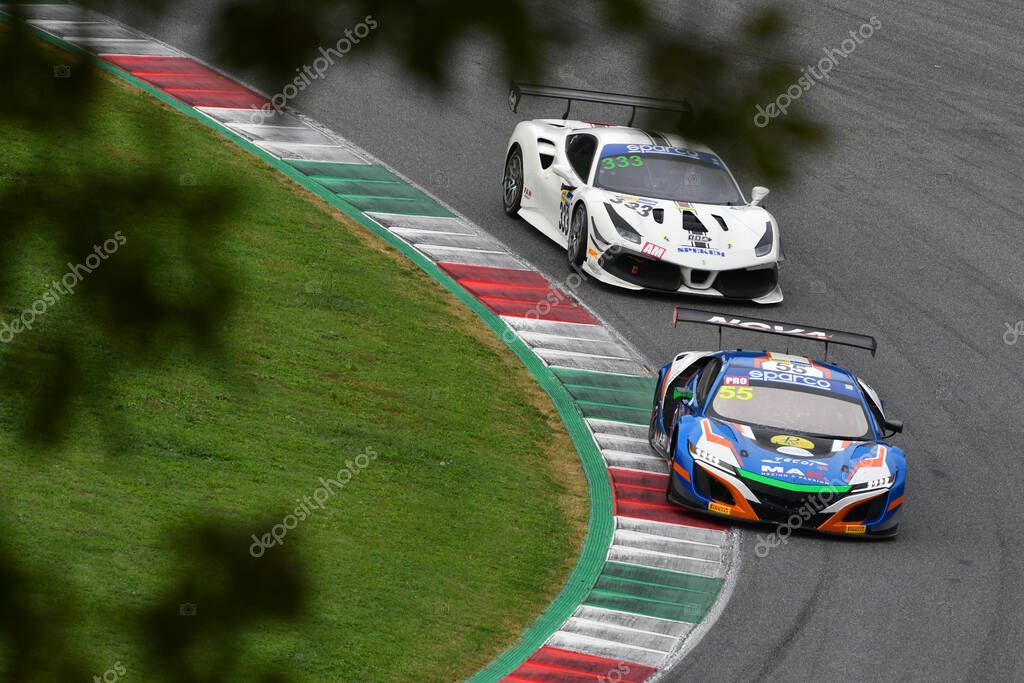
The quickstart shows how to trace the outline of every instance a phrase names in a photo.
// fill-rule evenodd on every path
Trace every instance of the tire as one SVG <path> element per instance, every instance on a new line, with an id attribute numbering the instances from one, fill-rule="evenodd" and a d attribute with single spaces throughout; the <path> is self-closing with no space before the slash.
<path id="1" fill-rule="evenodd" d="M 503 203 L 503 208 L 506 214 L 513 217 L 517 216 L 521 206 L 524 186 L 523 177 L 523 155 L 520 147 L 515 144 L 506 161 L 502 185 Z"/>
<path id="2" fill-rule="evenodd" d="M 588 215 L 586 207 L 581 203 L 577 207 L 572 216 L 569 227 L 568 235 L 567 256 L 570 267 L 577 269 L 582 266 L 587 257 L 588 239 Z"/>

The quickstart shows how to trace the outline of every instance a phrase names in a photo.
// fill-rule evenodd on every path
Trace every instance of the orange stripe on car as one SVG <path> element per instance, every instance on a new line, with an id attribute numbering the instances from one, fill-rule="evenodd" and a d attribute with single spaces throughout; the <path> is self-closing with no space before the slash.
<path id="1" fill-rule="evenodd" d="M 718 435 L 711 431 L 710 422 L 705 418 L 701 423 L 704 436 L 709 441 L 729 448 L 736 457 L 738 462 L 742 462 L 742 461 L 733 443 L 724 437 Z"/>
<path id="2" fill-rule="evenodd" d="M 843 518 L 852 508 L 860 504 L 886 494 L 886 491 L 881 491 L 878 495 L 858 500 L 852 501 L 836 512 L 827 520 L 817 528 L 819 531 L 842 534 L 849 533 L 864 533 L 864 526 L 860 524 L 850 523 L 845 522 Z"/>
<path id="3" fill-rule="evenodd" d="M 722 477 L 712 470 L 698 463 L 707 474 L 714 478 L 729 490 L 734 500 L 735 505 L 729 505 L 723 501 L 716 501 L 712 505 L 716 504 L 721 507 L 728 508 L 728 512 L 722 510 L 718 510 L 708 507 L 713 512 L 717 512 L 720 514 L 727 514 L 732 517 L 753 521 L 759 521 L 760 519 L 748 501 L 730 481 Z"/>
<path id="4" fill-rule="evenodd" d="M 852 481 L 858 470 L 863 467 L 880 467 L 884 466 L 887 452 L 887 447 L 879 445 L 875 457 L 865 458 L 857 462 L 847 478 L 847 481 Z"/>
<path id="5" fill-rule="evenodd" d="M 690 481 L 691 479 L 689 472 L 683 467 L 677 463 L 673 461 L 673 470 L 685 479 L 685 480 Z"/>
<path id="6" fill-rule="evenodd" d="M 897 498 L 888 506 L 887 511 L 891 511 L 902 504 L 904 496 L 901 496 Z"/>

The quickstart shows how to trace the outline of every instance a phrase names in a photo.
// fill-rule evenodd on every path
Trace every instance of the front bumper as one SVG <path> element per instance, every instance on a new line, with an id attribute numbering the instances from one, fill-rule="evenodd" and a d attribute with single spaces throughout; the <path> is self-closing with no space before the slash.
<path id="1" fill-rule="evenodd" d="M 619 248 L 599 255 L 589 254 L 583 266 L 584 272 L 607 284 L 633 290 L 647 290 L 748 301 L 760 304 L 776 304 L 782 302 L 783 297 L 779 281 L 778 264 L 770 262 L 746 268 L 727 269 L 718 271 L 698 269 L 650 258 L 633 251 Z"/>
<path id="2" fill-rule="evenodd" d="M 683 507 L 721 517 L 788 528 L 790 532 L 800 529 L 825 534 L 874 538 L 892 537 L 898 534 L 902 494 L 894 506 L 890 501 L 892 497 L 890 490 L 884 489 L 876 492 L 833 494 L 791 492 L 780 488 L 736 479 L 694 463 L 690 471 L 674 462 L 668 495 L 670 501 Z M 756 502 L 743 496 L 744 491 L 752 494 Z"/>

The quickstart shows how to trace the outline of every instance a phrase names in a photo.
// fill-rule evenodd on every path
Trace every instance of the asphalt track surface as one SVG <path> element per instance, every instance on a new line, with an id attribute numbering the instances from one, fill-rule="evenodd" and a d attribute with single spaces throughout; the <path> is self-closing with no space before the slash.
<path id="1" fill-rule="evenodd" d="M 907 431 L 895 441 L 908 452 L 910 475 L 901 536 L 893 542 L 868 543 L 795 536 L 762 559 L 755 552 L 758 530 L 744 532 L 742 574 L 720 620 L 667 680 L 1008 680 L 1024 680 L 1024 553 L 1022 438 L 1024 434 L 1024 335 L 1015 346 L 1006 326 L 1024 319 L 1024 179 L 1021 172 L 1024 126 L 1024 6 L 1014 0 L 958 4 L 919 0 L 879 2 L 829 0 L 821 3 L 789 3 L 795 24 L 786 46 L 799 66 L 811 63 L 874 15 L 883 27 L 798 103 L 834 129 L 832 146 L 799 158 L 794 183 L 777 188 L 766 204 L 780 221 L 787 257 L 782 276 L 786 303 L 769 309 L 719 304 L 727 310 L 875 334 L 881 343 L 877 359 L 855 350 L 833 352 L 833 358 L 854 368 L 886 398 L 889 415 L 907 420 Z M 565 255 L 546 239 L 501 211 L 500 180 L 507 137 L 518 118 L 560 115 L 559 105 L 527 104 L 518 117 L 506 109 L 506 81 L 499 62 L 482 44 L 452 57 L 456 83 L 443 100 L 409 80 L 389 56 L 353 53 L 299 98 L 297 108 L 330 126 L 436 194 L 556 279 L 566 276 Z M 649 358 L 652 366 L 681 350 L 713 346 L 714 332 L 670 329 L 671 298 L 620 292 L 588 281 L 577 294 Z M 600 35 L 581 4 L 570 24 L 585 36 L 573 51 L 553 59 L 549 80 L 565 85 L 650 95 L 630 42 Z M 165 41 L 214 62 L 207 29 L 212 3 L 180 2 L 156 25 L 123 12 L 114 14 Z M 708 23 L 725 26 L 736 12 L 755 3 L 715 3 Z M 677 3 L 665 2 L 660 13 L 668 23 L 687 20 Z M 764 339 L 737 338 L 733 345 L 764 346 Z M 739 173 L 746 191 L 760 179 Z M 255 82 L 272 94 L 280 84 Z"/>

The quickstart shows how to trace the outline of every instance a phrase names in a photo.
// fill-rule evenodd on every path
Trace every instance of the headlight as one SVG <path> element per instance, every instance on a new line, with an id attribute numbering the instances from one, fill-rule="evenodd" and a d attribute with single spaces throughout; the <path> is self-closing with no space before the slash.
<path id="1" fill-rule="evenodd" d="M 770 221 L 766 223 L 766 231 L 755 247 L 755 256 L 759 257 L 767 255 L 771 252 L 774 244 L 774 232 Z"/>
<path id="2" fill-rule="evenodd" d="M 851 492 L 857 492 L 868 491 L 877 489 L 890 488 L 896 479 L 896 474 L 894 471 L 890 476 L 878 478 L 851 487 Z"/>
<path id="3" fill-rule="evenodd" d="M 611 221 L 619 235 L 624 239 L 638 245 L 642 244 L 642 237 L 628 222 L 617 213 L 611 205 L 606 203 L 605 205 Z"/>
<path id="4" fill-rule="evenodd" d="M 732 464 L 722 460 L 712 453 L 703 448 L 688 441 L 688 449 L 694 460 L 704 463 L 718 469 L 731 473 L 735 473 L 736 468 Z"/>

